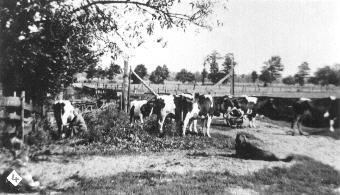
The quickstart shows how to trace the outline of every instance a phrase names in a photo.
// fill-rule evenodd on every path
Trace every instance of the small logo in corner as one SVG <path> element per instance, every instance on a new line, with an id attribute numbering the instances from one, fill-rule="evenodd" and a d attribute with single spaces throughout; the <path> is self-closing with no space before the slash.
<path id="1" fill-rule="evenodd" d="M 19 184 L 22 179 L 22 177 L 20 177 L 18 173 L 14 170 L 8 175 L 7 180 L 12 183 L 15 187 Z"/>

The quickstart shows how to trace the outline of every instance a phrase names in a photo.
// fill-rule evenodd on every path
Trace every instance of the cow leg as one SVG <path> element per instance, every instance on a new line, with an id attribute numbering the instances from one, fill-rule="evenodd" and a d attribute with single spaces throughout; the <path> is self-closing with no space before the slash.
<path id="1" fill-rule="evenodd" d="M 330 129 L 328 129 L 332 132 L 334 132 L 334 119 L 333 119 L 329 121 L 330 127 Z"/>
<path id="2" fill-rule="evenodd" d="M 193 120 L 193 128 L 195 133 L 198 134 L 197 127 L 197 119 L 195 120 Z"/>
<path id="3" fill-rule="evenodd" d="M 206 128 L 207 124 L 207 119 L 205 118 L 201 120 L 203 120 L 203 122 L 202 131 L 204 136 L 206 136 L 206 132 L 207 132 L 205 128 Z"/>
<path id="4" fill-rule="evenodd" d="M 212 120 L 212 116 L 208 116 L 207 121 L 207 133 L 208 137 L 212 137 L 210 135 L 210 128 Z"/>
<path id="5" fill-rule="evenodd" d="M 255 122 L 256 120 L 255 116 L 253 119 L 252 117 L 252 122 L 253 128 L 256 128 Z"/>
<path id="6" fill-rule="evenodd" d="M 163 134 L 163 128 L 166 116 L 167 115 L 162 115 L 164 116 L 160 116 L 158 120 L 159 128 L 160 135 L 161 134 Z"/>
<path id="7" fill-rule="evenodd" d="M 187 113 L 187 114 L 184 120 L 182 130 L 182 135 L 185 136 L 185 132 L 188 124 L 189 123 L 191 118 L 192 118 L 192 113 L 191 112 Z"/>
<path id="8" fill-rule="evenodd" d="M 132 106 L 130 110 L 130 125 L 133 121 L 134 117 L 134 110 L 135 106 Z"/>
<path id="9" fill-rule="evenodd" d="M 190 124 L 189 127 L 189 131 L 192 132 L 193 126 L 193 121 L 192 120 L 188 123 Z"/>
<path id="10" fill-rule="evenodd" d="M 291 121 L 291 129 L 293 130 L 292 135 L 295 135 L 296 131 L 296 128 L 294 127 L 297 127 L 297 122 L 300 117 L 299 114 L 298 116 L 294 116 Z"/>
<path id="11" fill-rule="evenodd" d="M 308 133 L 302 131 L 301 126 L 302 120 L 304 117 L 303 116 L 305 115 L 303 115 L 299 117 L 296 122 L 297 129 L 300 135 L 308 135 Z"/>
<path id="12" fill-rule="evenodd" d="M 141 124 L 143 124 L 143 114 L 139 114 L 139 119 L 140 117 Z"/>

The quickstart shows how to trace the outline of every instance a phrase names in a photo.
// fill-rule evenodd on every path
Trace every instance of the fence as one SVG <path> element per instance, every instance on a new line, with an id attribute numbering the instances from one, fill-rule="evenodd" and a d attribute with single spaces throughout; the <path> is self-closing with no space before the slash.
<path id="1" fill-rule="evenodd" d="M 31 99 L 28 104 L 25 100 L 25 91 L 22 91 L 20 97 L 17 97 L 16 92 L 14 92 L 13 96 L 5 97 L 1 95 L 0 98 L 0 120 L 1 126 L 0 124 L 1 129 L 6 131 L 10 133 L 15 133 L 19 134 L 19 129 L 21 132 L 22 139 L 24 142 L 24 136 L 34 128 L 34 124 L 35 118 L 32 114 L 35 109 L 34 108 Z M 30 117 L 25 117 L 25 111 L 30 113 Z M 20 115 L 16 113 L 19 111 Z"/>

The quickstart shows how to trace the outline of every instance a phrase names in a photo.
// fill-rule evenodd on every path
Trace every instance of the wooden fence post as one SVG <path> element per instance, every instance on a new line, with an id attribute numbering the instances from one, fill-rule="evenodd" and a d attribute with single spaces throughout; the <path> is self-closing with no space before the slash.
<path id="1" fill-rule="evenodd" d="M 132 69 L 130 65 L 130 69 L 128 79 L 128 86 L 127 97 L 128 95 L 127 100 L 127 113 L 129 113 L 130 109 L 129 111 L 130 105 L 130 95 L 131 81 L 131 71 Z"/>
<path id="2" fill-rule="evenodd" d="M 22 137 L 22 141 L 25 142 L 24 137 L 24 112 L 25 96 L 25 91 L 22 91 L 21 94 L 21 116 L 20 120 L 21 118 L 21 123 Z"/>

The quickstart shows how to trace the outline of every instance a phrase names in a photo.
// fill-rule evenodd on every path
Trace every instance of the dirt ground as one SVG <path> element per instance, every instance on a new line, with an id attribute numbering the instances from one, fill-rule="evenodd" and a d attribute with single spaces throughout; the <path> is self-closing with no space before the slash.
<path id="1" fill-rule="evenodd" d="M 174 173 L 184 174 L 188 172 L 204 171 L 221 172 L 227 171 L 236 175 L 245 175 L 267 167 L 288 167 L 296 163 L 294 160 L 288 163 L 238 159 L 229 157 L 232 152 L 221 150 L 214 150 L 210 149 L 205 151 L 185 150 L 175 150 L 170 152 L 146 153 L 131 155 L 107 156 L 86 156 L 65 158 L 57 157 L 52 161 L 44 161 L 37 163 L 31 162 L 27 165 L 33 175 L 38 176 L 42 184 L 57 190 L 65 189 L 72 186 L 77 185 L 77 180 L 72 179 L 75 175 L 86 178 L 101 177 L 117 174 L 123 172 L 162 171 L 168 173 Z M 340 140 L 325 136 L 320 135 L 302 136 L 295 136 L 287 135 L 289 128 L 265 122 L 257 122 L 257 128 L 230 129 L 220 126 L 213 126 L 211 133 L 228 135 L 235 138 L 237 132 L 242 131 L 248 132 L 263 140 L 269 147 L 275 153 L 282 157 L 291 154 L 304 155 L 331 166 L 340 172 Z M 233 194 L 256 194 L 254 190 L 235 187 L 228 190 Z"/>
<path id="2" fill-rule="evenodd" d="M 103 156 L 90 156 L 74 158 L 64 159 L 62 161 L 33 163 L 29 163 L 28 167 L 32 171 L 33 175 L 37 175 L 44 186 L 50 186 L 56 189 L 63 189 L 75 185 L 74 180 L 70 179 L 75 175 L 82 177 L 99 177 L 113 175 L 118 173 L 127 171 L 134 172 L 139 172 L 147 170 L 182 173 L 183 174 L 187 172 L 204 171 L 214 171 L 219 172 L 228 171 L 233 174 L 238 175 L 242 175 L 251 173 L 265 167 L 290 166 L 296 162 L 287 163 L 237 159 L 228 157 L 229 152 L 221 150 L 191 151 L 179 151 L 175 150 L 170 152 L 146 153 L 135 155 Z M 251 128 L 222 130 L 222 127 L 213 127 L 211 133 L 218 133 L 236 137 L 236 133 L 240 131 L 244 131 L 252 133 L 261 139 L 279 156 L 284 156 L 291 154 L 305 155 L 323 163 L 331 166 L 340 172 L 340 141 L 327 136 L 295 136 L 287 135 L 289 128 L 276 125 L 264 122 L 258 122 L 257 128 Z M 239 194 L 240 189 L 230 189 Z"/>

